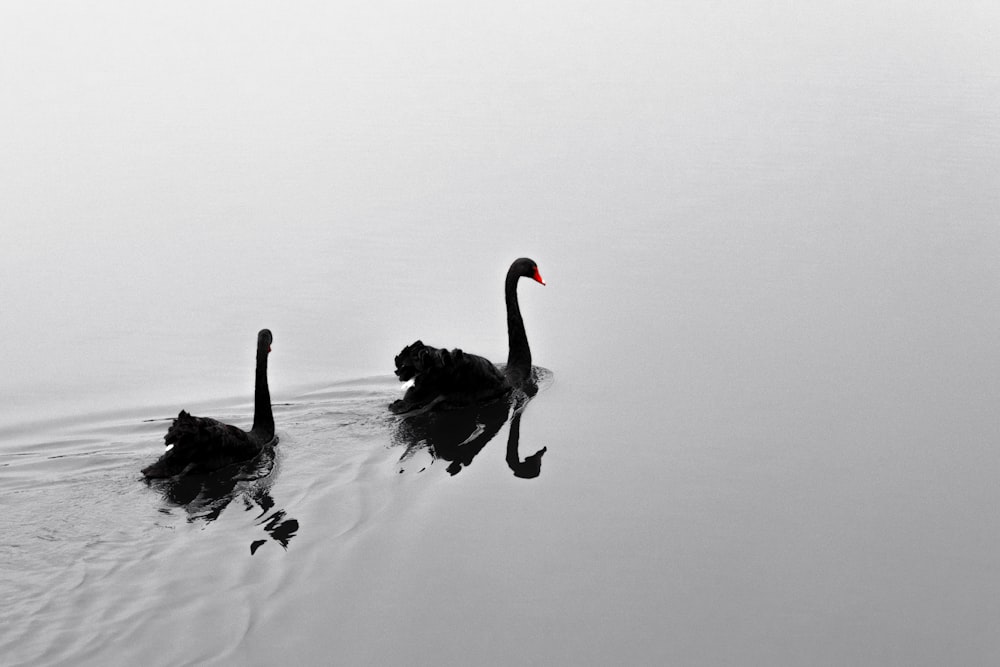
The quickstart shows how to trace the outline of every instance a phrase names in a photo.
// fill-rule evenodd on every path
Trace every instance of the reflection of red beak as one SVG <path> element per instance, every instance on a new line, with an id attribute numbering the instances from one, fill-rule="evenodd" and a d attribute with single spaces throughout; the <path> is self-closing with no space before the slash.
<path id="1" fill-rule="evenodd" d="M 273 350 L 271 350 L 271 346 L 269 345 L 268 349 L 268 353 L 269 353 Z"/>
<path id="2" fill-rule="evenodd" d="M 537 267 L 537 265 L 534 270 L 534 272 L 533 279 L 543 285 L 547 284 L 543 280 Z"/>

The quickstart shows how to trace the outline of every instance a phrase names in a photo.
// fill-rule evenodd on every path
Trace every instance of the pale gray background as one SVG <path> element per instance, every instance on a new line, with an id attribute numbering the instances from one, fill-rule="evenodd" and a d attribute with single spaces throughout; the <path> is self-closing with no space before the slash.
<path id="1" fill-rule="evenodd" d="M 18 662 L 140 660 L 152 664 L 220 660 L 386 663 L 986 665 L 1000 662 L 1000 455 L 998 451 L 1000 244 L 1000 12 L 994 2 L 790 3 L 701 2 L 389 3 L 6 3 L 0 11 L 0 298 L 5 352 L 0 375 L 0 493 L 4 495 L 3 652 Z M 520 295 L 536 363 L 552 370 L 556 381 L 524 413 L 521 455 L 549 446 L 538 480 L 515 480 L 503 463 L 506 429 L 462 474 L 398 474 L 384 413 L 393 354 L 415 337 L 504 360 L 501 275 L 522 254 L 537 259 L 549 285 L 523 284 Z M 265 325 L 275 332 L 271 382 L 284 458 L 270 492 L 303 527 L 286 552 L 270 545 L 250 560 L 246 547 L 260 527 L 234 503 L 216 523 L 191 522 L 138 481 L 137 470 L 159 452 L 164 419 L 183 407 L 247 425 L 254 333 Z"/>

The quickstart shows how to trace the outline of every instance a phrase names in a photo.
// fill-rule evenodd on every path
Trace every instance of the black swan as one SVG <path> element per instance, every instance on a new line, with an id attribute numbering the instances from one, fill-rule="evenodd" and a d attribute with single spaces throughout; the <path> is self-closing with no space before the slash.
<path id="1" fill-rule="evenodd" d="M 437 407 L 445 409 L 456 408 L 494 399 L 514 389 L 520 389 L 532 396 L 536 389 L 532 376 L 531 355 L 517 296 L 517 283 L 520 277 L 529 277 L 545 286 L 535 261 L 527 258 L 519 258 L 512 263 L 505 278 L 505 293 L 509 349 L 507 364 L 502 371 L 485 358 L 458 350 L 429 347 L 419 340 L 404 348 L 395 358 L 396 374 L 400 381 L 415 380 L 402 399 L 393 402 L 389 407 L 392 412 L 398 414 L 421 408 Z"/>
<path id="2" fill-rule="evenodd" d="M 236 463 L 252 460 L 265 449 L 277 443 L 267 379 L 267 362 L 273 337 L 269 330 L 263 329 L 258 334 L 257 343 L 254 418 L 252 429 L 248 432 L 210 418 L 195 417 L 182 410 L 169 428 L 165 436 L 166 450 L 156 462 L 141 471 L 146 478 L 167 478 L 185 474 L 205 474 Z"/>

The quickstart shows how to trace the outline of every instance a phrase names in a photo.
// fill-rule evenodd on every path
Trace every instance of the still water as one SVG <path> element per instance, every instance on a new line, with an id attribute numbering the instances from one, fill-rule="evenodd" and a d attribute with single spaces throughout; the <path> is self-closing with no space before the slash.
<path id="1" fill-rule="evenodd" d="M 0 9 L 1 161 L 0 307 L 6 351 L 0 376 L 0 653 L 5 664 L 411 664 L 988 665 L 1000 662 L 1000 421 L 1000 264 L 1000 53 L 994 39 L 1000 13 L 987 4 L 806 8 L 753 3 L 534 5 L 368 3 L 354 7 L 176 3 L 153 8 L 113 2 L 98 10 L 64 2 Z M 391 359 L 413 339 L 506 359 L 503 272 L 519 255 L 536 259 L 548 286 L 522 281 L 519 294 L 542 390 L 526 405 L 487 408 L 450 430 L 403 422 L 385 409 L 400 394 Z M 251 476 L 185 485 L 145 484 L 138 471 L 158 456 L 168 422 L 180 409 L 249 427 L 256 331 L 274 331 L 270 384 L 280 445 Z"/>

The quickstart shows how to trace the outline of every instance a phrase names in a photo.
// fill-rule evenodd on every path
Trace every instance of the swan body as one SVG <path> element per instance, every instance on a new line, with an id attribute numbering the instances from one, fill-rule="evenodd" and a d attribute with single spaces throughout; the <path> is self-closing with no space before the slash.
<path id="1" fill-rule="evenodd" d="M 455 408 L 490 400 L 505 394 L 511 387 L 504 374 L 488 360 L 480 356 L 466 353 L 459 349 L 450 350 L 428 346 L 419 340 L 404 348 L 395 358 L 396 374 L 402 382 L 413 380 L 414 384 L 408 389 L 403 403 L 395 402 L 393 411 L 404 412 L 417 407 L 429 407 L 432 403 L 442 408 Z"/>
<path id="2" fill-rule="evenodd" d="M 398 414 L 414 410 L 436 407 L 441 409 L 458 408 L 495 399 L 515 389 L 521 389 L 530 394 L 534 393 L 530 351 L 517 297 L 517 283 L 520 277 L 529 277 L 544 285 L 536 263 L 529 258 L 519 258 L 512 263 L 505 279 L 505 297 L 507 312 L 509 355 L 506 366 L 501 370 L 485 358 L 456 349 L 450 350 L 428 346 L 419 340 L 405 347 L 395 358 L 396 374 L 400 381 L 414 381 L 403 398 L 390 404 L 390 410 Z"/>
<path id="3" fill-rule="evenodd" d="M 250 431 L 246 431 L 210 418 L 196 417 L 182 410 L 169 428 L 164 438 L 167 448 L 157 461 L 141 471 L 146 478 L 163 478 L 192 474 L 205 474 L 224 467 L 254 459 L 266 448 L 276 444 L 277 439 L 274 434 L 274 424 L 267 381 L 267 361 L 273 336 L 269 330 L 265 329 L 258 333 L 254 420 Z"/>

